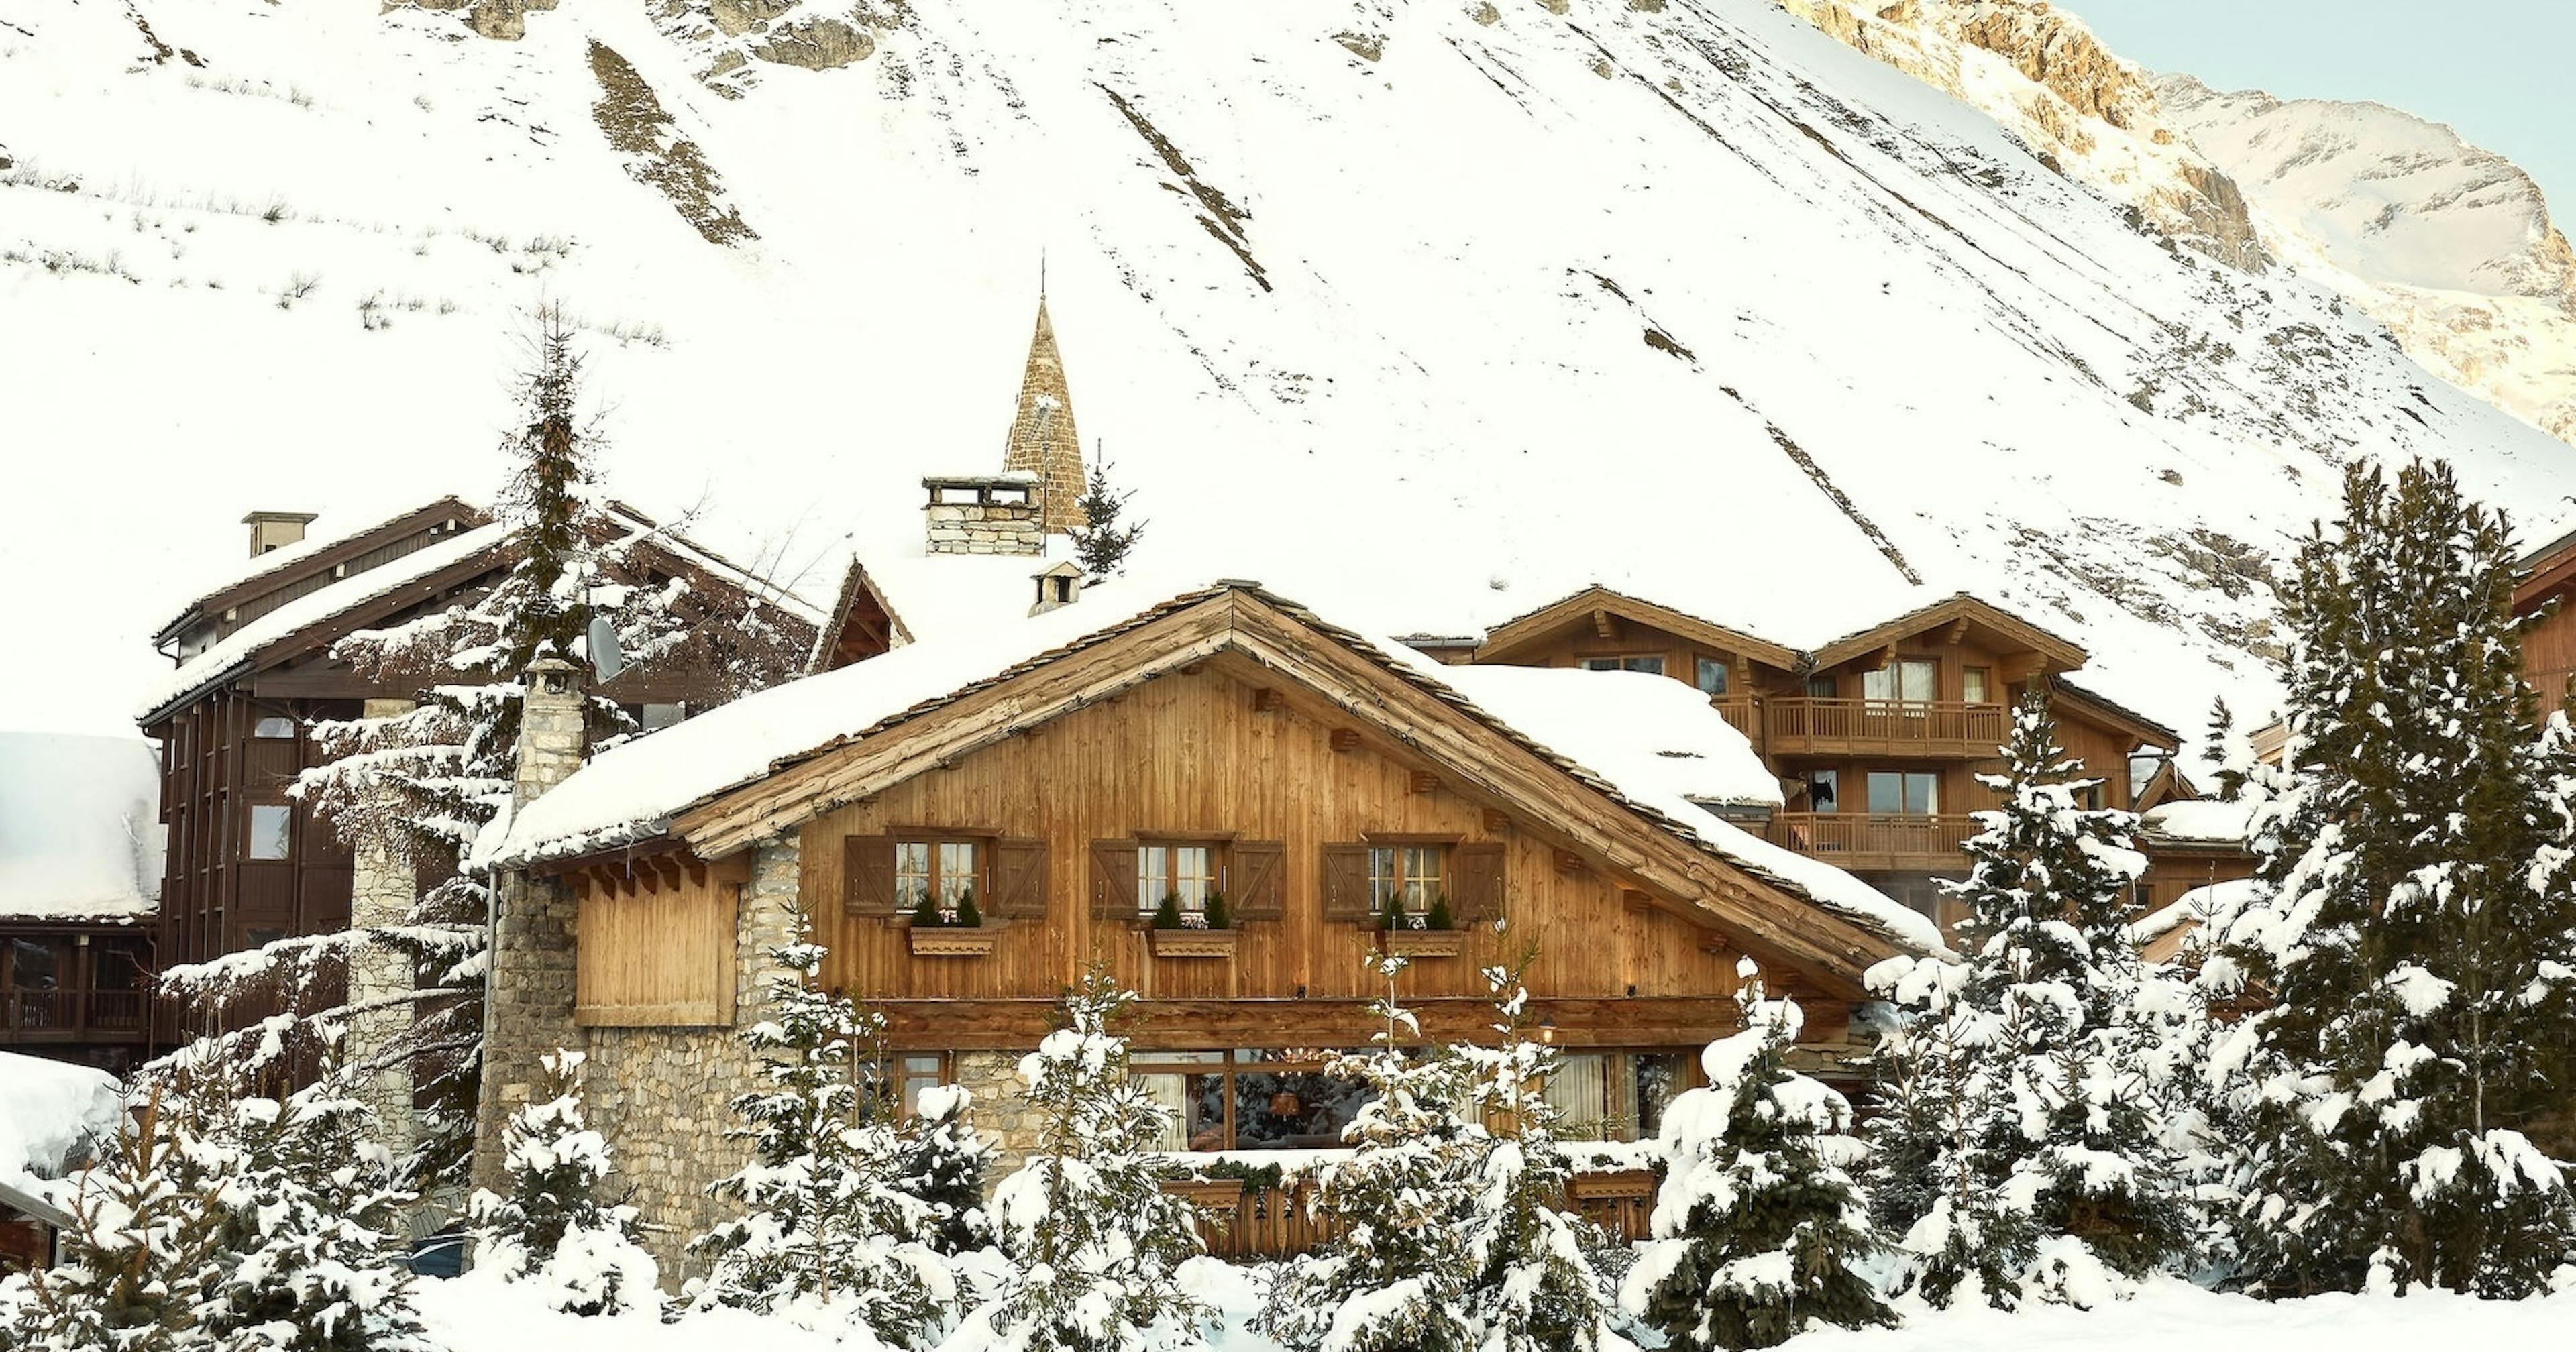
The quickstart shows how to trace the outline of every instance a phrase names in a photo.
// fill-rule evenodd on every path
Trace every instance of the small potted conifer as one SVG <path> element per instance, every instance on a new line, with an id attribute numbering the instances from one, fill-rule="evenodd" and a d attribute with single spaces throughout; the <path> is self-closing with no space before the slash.
<path id="1" fill-rule="evenodd" d="M 1457 927 L 1449 901 L 1444 894 L 1435 897 L 1428 909 L 1419 913 L 1409 910 L 1400 894 L 1389 897 L 1378 927 L 1381 951 L 1416 958 L 1457 956 L 1464 950 L 1465 936 Z"/>
<path id="2" fill-rule="evenodd" d="M 917 956 L 966 957 L 987 956 L 995 950 L 998 937 L 995 932 L 984 928 L 972 885 L 961 889 L 953 905 L 943 906 L 924 888 L 910 916 L 909 939 L 911 952 Z"/>
<path id="3" fill-rule="evenodd" d="M 1183 910 L 1177 892 L 1167 892 L 1156 911 L 1149 930 L 1149 943 L 1155 956 L 1173 958 L 1230 958 L 1236 949 L 1237 933 L 1231 927 L 1222 891 L 1210 891 L 1201 910 Z"/>

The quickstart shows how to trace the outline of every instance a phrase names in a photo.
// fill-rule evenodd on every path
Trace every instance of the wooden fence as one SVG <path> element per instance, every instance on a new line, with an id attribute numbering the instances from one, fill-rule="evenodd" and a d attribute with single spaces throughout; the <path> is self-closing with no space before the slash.
<path id="1" fill-rule="evenodd" d="M 1200 1209 L 1200 1232 L 1211 1255 L 1231 1261 L 1273 1260 L 1316 1251 L 1334 1239 L 1338 1227 L 1312 1210 L 1314 1183 L 1295 1179 L 1274 1188 L 1247 1190 L 1242 1180 L 1166 1181 L 1165 1190 L 1191 1199 Z M 1629 1244 L 1649 1237 L 1656 1182 L 1650 1169 L 1631 1169 L 1579 1174 L 1570 1179 L 1562 1208 L 1598 1226 L 1614 1241 Z"/>

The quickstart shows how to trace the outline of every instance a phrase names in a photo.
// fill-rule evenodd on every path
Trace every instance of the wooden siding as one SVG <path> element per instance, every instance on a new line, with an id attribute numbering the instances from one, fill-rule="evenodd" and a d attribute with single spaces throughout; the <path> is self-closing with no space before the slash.
<path id="1" fill-rule="evenodd" d="M 736 1001 L 734 952 L 740 885 L 700 869 L 692 876 L 661 877 L 651 872 L 618 886 L 605 885 L 588 873 L 572 880 L 578 903 L 575 1021 L 582 1026 L 625 1027 L 722 1026 L 733 1022 Z"/>
<path id="2" fill-rule="evenodd" d="M 1369 735 L 1348 753 L 1332 749 L 1342 719 L 1298 690 L 1256 713 L 1256 692 L 1279 681 L 1230 654 L 1154 680 L 819 818 L 802 828 L 802 889 L 830 955 L 821 979 L 866 1001 L 1047 1001 L 1095 960 L 1153 1001 L 1361 1001 L 1381 991 L 1363 966 L 1376 938 L 1366 926 L 1323 918 L 1321 875 L 1326 844 L 1398 837 L 1501 844 L 1508 937 L 1470 930 L 1461 956 L 1420 961 L 1402 977 L 1401 991 L 1414 999 L 1483 995 L 1479 967 L 1537 945 L 1530 986 L 1543 997 L 1727 996 L 1736 957 L 1706 928 L 1585 867 L 1560 871 L 1558 850 L 1504 825 L 1489 830 L 1483 810 L 1435 785 L 1424 791 L 1423 769 Z M 847 837 L 959 833 L 1044 841 L 1045 916 L 993 921 L 997 943 L 989 958 L 915 957 L 891 898 L 853 915 L 845 905 Z M 1232 958 L 1155 958 L 1139 919 L 1095 916 L 1094 843 L 1142 840 L 1279 841 L 1285 877 L 1283 919 L 1245 921 Z M 1295 1034 L 1293 1017 L 1272 1028 L 1279 1038 Z M 1133 896 L 1132 878 L 1113 880 Z"/>

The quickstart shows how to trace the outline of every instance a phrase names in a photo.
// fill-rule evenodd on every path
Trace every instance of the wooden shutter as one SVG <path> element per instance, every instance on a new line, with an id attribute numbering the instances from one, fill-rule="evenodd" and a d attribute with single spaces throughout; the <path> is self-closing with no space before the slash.
<path id="1" fill-rule="evenodd" d="M 1369 883 L 1369 846 L 1363 843 L 1328 843 L 1321 850 L 1322 910 L 1326 919 L 1366 922 L 1372 913 Z"/>
<path id="2" fill-rule="evenodd" d="M 894 914 L 895 910 L 895 860 L 894 841 L 890 836 L 845 836 L 844 879 L 844 913 L 853 916 Z"/>
<path id="3" fill-rule="evenodd" d="M 1101 840 L 1091 843 L 1091 863 L 1093 894 L 1093 913 L 1097 918 L 1137 918 L 1138 846 L 1134 840 Z"/>
<path id="4" fill-rule="evenodd" d="M 1461 925 L 1490 921 L 1501 913 L 1503 900 L 1505 845 L 1499 842 L 1473 842 L 1457 845 L 1452 852 L 1452 876 L 1449 894 L 1454 919 Z"/>
<path id="5" fill-rule="evenodd" d="M 992 879 L 991 900 L 984 913 L 993 917 L 1044 919 L 1047 911 L 1045 842 L 1039 839 L 1006 837 L 992 841 Z"/>
<path id="6" fill-rule="evenodd" d="M 1233 918 L 1240 920 L 1271 920 L 1285 917 L 1285 884 L 1284 843 L 1273 841 L 1239 841 L 1232 843 L 1230 863 L 1232 885 L 1228 899 Z"/>

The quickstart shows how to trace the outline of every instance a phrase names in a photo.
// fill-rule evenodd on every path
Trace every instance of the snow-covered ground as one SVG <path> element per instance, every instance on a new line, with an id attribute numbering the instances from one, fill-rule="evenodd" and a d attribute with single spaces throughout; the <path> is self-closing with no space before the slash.
<path id="1" fill-rule="evenodd" d="M 1148 555 L 1327 566 L 1370 596 L 1367 632 L 1471 632 L 1598 580 L 1794 646 L 1811 646 L 1954 590 L 1975 589 L 2093 647 L 2088 684 L 2170 723 L 2190 723 L 2221 689 L 2253 717 L 2268 708 L 2261 564 L 2328 504 L 2341 464 L 2360 453 L 2452 455 L 2472 485 L 2548 528 L 2576 482 L 2567 448 L 2437 382 L 2338 300 L 2293 278 L 2248 278 L 2167 252 L 1980 115 L 1763 4 L 1210 5 L 1183 0 L 939 0 L 905 6 L 856 65 L 819 72 L 764 64 L 709 89 L 710 38 L 607 0 L 530 13 L 520 42 L 473 37 L 458 14 L 360 5 L 0 0 L 0 397 L 35 510 L 0 543 L 0 574 L 48 582 L 0 592 L 0 625 L 84 656 L 0 672 L 12 716 L 104 731 L 122 726 L 157 661 L 141 640 L 212 561 L 236 561 L 247 508 L 362 515 L 400 498 L 490 491 L 520 311 L 552 297 L 586 323 L 618 493 L 654 507 L 708 498 L 707 540 L 734 555 L 793 532 L 798 559 L 918 534 L 921 474 L 997 469 L 1043 260 L 1080 423 L 1138 491 Z M 737 214 L 756 237 L 712 243 L 682 212 Z"/>
<path id="2" fill-rule="evenodd" d="M 2576 1314 L 2576 1293 L 2523 1302 L 2491 1302 L 2437 1293 L 2398 1298 L 2335 1295 L 2269 1303 L 2206 1291 L 2181 1281 L 2165 1279 L 2127 1301 L 2092 1312 L 2050 1306 L 2007 1315 L 1984 1309 L 1909 1310 L 1905 1327 L 1892 1330 L 1811 1332 L 1786 1345 L 1798 1352 L 2018 1352 L 2076 1348 L 2105 1352 L 2371 1352 L 2434 1346 L 2541 1349 L 2562 1345 Z M 696 1352 L 711 1348 L 759 1348 L 763 1352 L 824 1352 L 836 1343 L 783 1321 L 727 1311 L 693 1315 L 667 1326 L 644 1316 L 583 1320 L 546 1311 L 526 1290 L 470 1277 L 420 1285 L 420 1302 L 432 1330 L 454 1352 Z M 1261 1297 L 1253 1274 L 1203 1261 L 1184 1273 L 1192 1288 L 1223 1312 L 1227 1327 L 1214 1340 L 1221 1352 L 1276 1352 L 1276 1345 L 1244 1328 Z"/>

